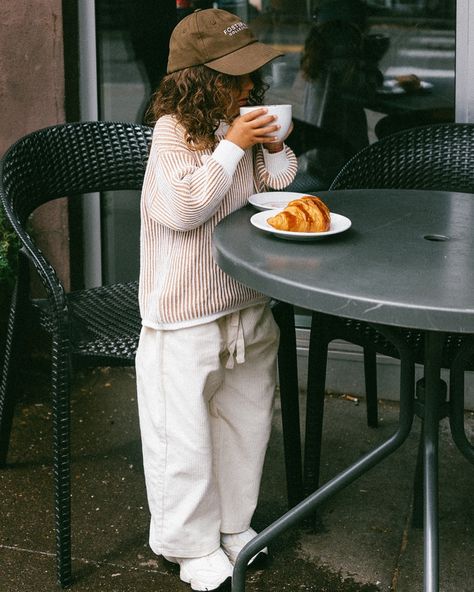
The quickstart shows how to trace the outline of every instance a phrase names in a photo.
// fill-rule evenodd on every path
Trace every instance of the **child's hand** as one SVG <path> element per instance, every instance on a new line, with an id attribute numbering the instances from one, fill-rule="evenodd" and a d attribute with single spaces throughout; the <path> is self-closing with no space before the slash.
<path id="1" fill-rule="evenodd" d="M 274 142 L 278 139 L 273 134 L 281 127 L 274 122 L 276 117 L 272 115 L 266 115 L 267 109 L 263 107 L 261 109 L 257 109 L 236 118 L 231 125 L 225 137 L 228 140 L 234 143 L 244 150 L 256 144 Z"/>
<path id="2" fill-rule="evenodd" d="M 263 145 L 268 152 L 273 153 L 279 152 L 283 150 L 283 146 L 286 139 L 291 133 L 294 126 L 292 121 L 291 123 L 288 132 L 281 142 L 279 142 L 263 143 Z"/>

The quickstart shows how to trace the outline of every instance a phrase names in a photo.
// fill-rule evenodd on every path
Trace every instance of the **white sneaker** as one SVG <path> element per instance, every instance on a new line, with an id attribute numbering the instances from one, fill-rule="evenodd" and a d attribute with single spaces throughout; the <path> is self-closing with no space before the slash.
<path id="1" fill-rule="evenodd" d="M 220 548 L 210 554 L 205 556 L 193 558 L 187 558 L 163 556 L 166 560 L 180 565 L 180 579 L 185 582 L 190 584 L 193 591 L 210 591 L 218 589 L 224 582 L 232 577 L 233 568 L 226 554 Z"/>
<path id="2" fill-rule="evenodd" d="M 235 565 L 238 555 L 244 546 L 258 534 L 251 528 L 249 528 L 241 533 L 231 534 L 225 534 L 221 533 L 221 546 L 232 565 Z M 258 559 L 265 559 L 268 554 L 268 548 L 265 547 L 249 560 L 248 565 L 252 564 Z"/>

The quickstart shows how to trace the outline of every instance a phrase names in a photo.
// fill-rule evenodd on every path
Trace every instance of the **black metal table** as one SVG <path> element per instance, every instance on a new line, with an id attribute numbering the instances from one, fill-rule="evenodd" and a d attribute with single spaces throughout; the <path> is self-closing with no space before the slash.
<path id="1" fill-rule="evenodd" d="M 424 464 L 424 592 L 439 592 L 438 478 L 438 445 L 441 354 L 446 333 L 474 334 L 474 194 L 407 190 L 345 190 L 319 193 L 332 211 L 349 217 L 353 223 L 349 230 L 321 240 L 309 241 L 289 241 L 257 229 L 248 221 L 255 210 L 249 206 L 228 216 L 216 227 L 214 235 L 214 257 L 221 268 L 238 280 L 275 298 L 308 309 L 365 321 L 373 324 L 399 347 L 401 363 L 400 390 L 400 422 L 396 433 L 320 488 L 264 530 L 242 550 L 235 565 L 232 592 L 245 590 L 245 571 L 248 560 L 282 532 L 313 511 L 319 504 L 356 479 L 399 447 L 410 433 L 414 414 L 414 377 L 410 355 L 397 340 L 397 327 L 417 328 L 425 333 L 425 399 L 423 436 Z M 451 425 L 454 440 L 465 457 L 474 462 L 473 450 L 463 431 L 460 404 L 449 412 L 457 416 Z M 466 340 L 471 353 L 474 338 Z"/>

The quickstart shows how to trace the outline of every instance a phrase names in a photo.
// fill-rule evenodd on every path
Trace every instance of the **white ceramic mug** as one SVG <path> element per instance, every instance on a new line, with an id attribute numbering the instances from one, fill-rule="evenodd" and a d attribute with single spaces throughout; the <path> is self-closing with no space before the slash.
<path id="1" fill-rule="evenodd" d="M 277 120 L 275 122 L 281 127 L 271 135 L 277 137 L 276 142 L 282 142 L 287 135 L 292 121 L 292 105 L 288 104 L 282 105 L 270 105 L 252 106 L 240 107 L 240 115 L 243 115 L 257 109 L 264 107 L 267 109 L 267 115 L 273 115 L 277 116 Z"/>

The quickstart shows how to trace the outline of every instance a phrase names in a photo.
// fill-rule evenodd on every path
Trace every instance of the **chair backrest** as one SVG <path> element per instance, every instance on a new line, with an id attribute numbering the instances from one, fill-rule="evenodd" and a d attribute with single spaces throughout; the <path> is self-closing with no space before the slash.
<path id="1" fill-rule="evenodd" d="M 30 214 L 42 204 L 61 197 L 73 198 L 86 193 L 126 189 L 139 190 L 142 186 L 152 135 L 152 128 L 140 124 L 102 121 L 95 121 L 56 125 L 36 131 L 21 138 L 8 149 L 0 163 L 0 203 L 21 241 L 26 253 L 43 279 L 43 283 L 60 287 L 60 283 L 53 269 L 43 256 L 28 233 L 25 224 Z"/>
<path id="2" fill-rule="evenodd" d="M 474 124 L 465 124 L 447 123 L 411 128 L 383 138 L 362 150 L 349 160 L 336 177 L 331 185 L 330 189 L 369 188 L 394 188 L 446 190 L 474 193 Z"/>
<path id="3" fill-rule="evenodd" d="M 40 205 L 56 198 L 93 192 L 120 189 L 141 189 L 147 160 L 152 131 L 149 127 L 137 124 L 99 121 L 57 125 L 39 130 L 25 136 L 12 145 L 5 154 L 0 165 L 0 196 L 8 217 L 14 225 L 18 222 L 23 225 L 30 214 Z"/>

